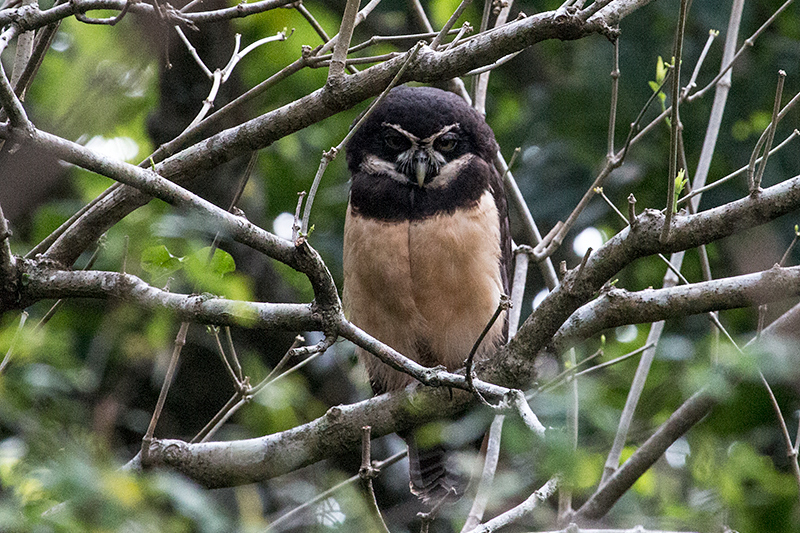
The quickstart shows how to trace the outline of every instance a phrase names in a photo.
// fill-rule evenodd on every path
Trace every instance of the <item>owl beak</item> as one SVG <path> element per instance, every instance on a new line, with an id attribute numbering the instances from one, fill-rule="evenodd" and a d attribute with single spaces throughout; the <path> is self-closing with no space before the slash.
<path id="1" fill-rule="evenodd" d="M 414 154 L 414 159 L 413 157 L 415 177 L 419 187 L 423 187 L 427 176 L 429 167 L 427 154 L 421 150 L 417 150 Z"/>
<path id="2" fill-rule="evenodd" d="M 416 179 L 419 187 L 423 187 L 427 172 L 427 164 L 424 158 L 418 158 L 416 162 L 415 170 L 416 174 Z"/>

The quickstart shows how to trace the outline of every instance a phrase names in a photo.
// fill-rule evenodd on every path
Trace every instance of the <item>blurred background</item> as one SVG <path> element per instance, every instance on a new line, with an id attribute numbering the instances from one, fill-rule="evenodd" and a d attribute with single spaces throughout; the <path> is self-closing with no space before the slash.
<path id="1" fill-rule="evenodd" d="M 117 470 L 137 453 L 160 388 L 180 322 L 166 313 L 149 313 L 119 302 L 70 300 L 39 331 L 33 328 L 54 302 L 34 304 L 10 366 L 0 378 L 0 531 L 261 531 L 282 514 L 358 472 L 360 455 L 336 458 L 257 485 L 207 491 L 171 471 L 135 476 Z M 752 368 L 757 360 L 768 377 L 793 433 L 800 401 L 795 350 L 784 347 L 734 359 L 744 379 L 706 421 L 694 428 L 625 495 L 606 518 L 607 526 L 703 531 L 723 530 L 787 532 L 800 530 L 797 490 L 771 405 Z M 71 18 L 64 21 L 24 101 L 36 127 L 135 164 L 182 131 L 199 111 L 212 85 L 172 29 L 130 13 L 114 27 L 83 24 Z M 568 215 L 605 163 L 614 48 L 604 37 L 595 36 L 572 42 L 545 41 L 492 72 L 486 115 L 507 160 L 520 147 L 513 173 L 543 234 Z M 580 446 L 575 454 L 537 444 L 518 420 L 507 419 L 491 515 L 517 504 L 557 471 L 568 471 L 578 506 L 596 487 L 636 365 L 632 359 L 581 379 Z M 735 65 L 731 91 L 708 181 L 714 181 L 746 165 L 757 140 L 770 120 L 778 69 L 786 70 L 784 102 L 800 91 L 800 8 L 795 3 L 777 18 Z M 13 231 L 12 250 L 21 256 L 111 184 L 110 180 L 23 149 L 0 153 L 0 203 Z M 218 440 L 249 438 L 285 430 L 321 416 L 329 406 L 369 398 L 369 386 L 348 342 L 339 341 L 326 353 L 256 396 L 214 438 Z M 262 151 L 238 204 L 249 220 L 282 236 L 289 236 L 299 192 L 309 190 L 323 151 L 340 142 L 367 102 L 282 139 Z M 244 45 L 283 30 L 289 39 L 266 44 L 244 57 L 216 99 L 216 109 L 297 59 L 303 45 L 317 46 L 321 39 L 296 9 L 277 9 L 242 19 L 203 24 L 186 35 L 211 70 L 227 64 L 238 32 Z M 142 257 L 163 246 L 175 259 L 191 256 L 214 239 L 189 218 L 156 200 L 125 218 L 105 235 L 94 269 L 133 273 L 156 286 L 186 293 L 203 283 L 185 271 L 164 273 L 147 267 Z M 628 455 L 707 378 L 712 359 L 733 350 L 716 341 L 706 316 L 669 320 L 632 430 Z M 679 1 L 662 0 L 637 11 L 621 23 L 617 149 L 651 93 L 659 59 L 670 60 Z M 194 324 L 155 437 L 191 439 L 233 394 L 209 329 Z M 254 301 L 309 302 L 314 295 L 304 276 L 243 246 L 222 242 L 237 264 L 210 292 Z M 663 123 L 632 148 L 624 164 L 607 179 L 603 191 L 623 213 L 632 192 L 639 210 L 665 207 L 669 130 Z M 782 258 L 800 218 L 795 214 L 708 246 L 713 275 L 721 277 L 767 269 Z M 313 207 L 311 240 L 341 287 L 341 246 L 349 180 L 343 156 L 329 165 Z M 370 531 L 375 527 L 357 483 L 279 525 L 276 531 Z M 687 81 L 711 30 L 720 30 L 697 80 L 701 88 L 718 73 L 731 2 L 694 1 L 688 16 L 682 76 Z M 317 333 L 258 331 L 234 327 L 232 337 L 246 374 L 256 383 L 277 364 L 298 333 L 311 345 L 322 337 Z M 600 198 L 594 199 L 553 259 L 575 267 L 589 246 L 596 248 L 625 226 Z M 392 532 L 418 531 L 418 504 L 408 492 L 405 461 L 389 468 L 375 481 L 379 504 Z M 304 69 L 250 103 L 222 126 L 230 127 L 310 93 L 325 84 L 327 69 Z M 355 30 L 354 44 L 374 36 L 421 32 L 405 0 L 386 0 Z M 192 181 L 191 189 L 226 209 L 248 162 L 233 160 Z M 619 327 L 578 347 L 578 360 L 604 347 L 599 363 L 643 346 L 647 325 Z M 713 92 L 680 109 L 690 178 L 699 157 L 713 96 Z M 621 271 L 617 286 L 633 290 L 661 286 L 666 267 L 656 258 L 646 258 Z M 800 153 L 795 142 L 770 158 L 763 181 L 766 187 L 800 174 Z M 535 398 L 532 405 L 546 426 L 563 427 L 567 402 L 563 387 Z M 329 36 L 337 33 L 344 1 L 303 1 Z M 782 3 L 763 0 L 746 4 L 739 41 L 752 34 Z M 757 311 L 748 309 L 722 313 L 721 321 L 742 342 L 756 331 Z M 704 195 L 701 210 L 747 195 L 744 175 Z M 491 415 L 478 410 L 457 423 L 439 423 L 435 431 L 471 434 L 488 424 Z M 422 1 L 435 28 L 440 28 L 458 5 L 458 0 Z M 469 502 L 460 502 L 432 526 L 432 531 L 458 531 Z M 531 267 L 522 316 L 529 315 L 545 287 L 537 268 Z M 6 353 L 19 326 L 19 313 L 0 316 L 0 349 Z M 517 1 L 511 17 L 559 8 L 560 1 Z M 546 505 L 521 528 L 553 528 L 555 505 Z M 375 442 L 375 460 L 403 450 L 402 440 L 390 435 Z M 697 252 L 689 251 L 682 271 L 691 282 L 702 279 Z M 777 127 L 776 145 L 799 126 L 796 109 Z M 483 2 L 475 2 L 461 18 L 479 27 Z M 376 55 L 407 48 L 381 43 L 358 54 Z M 795 302 L 771 305 L 767 316 L 775 317 Z M 658 99 L 645 114 L 645 125 L 662 110 Z M 72 503 L 56 513 L 40 514 L 65 499 Z M 1 57 L 10 73 L 13 45 Z M 73 267 L 82 269 L 94 250 L 89 250 Z M 211 0 L 202 9 L 226 6 L 225 1 Z M 794 250 L 786 264 L 798 263 Z"/>

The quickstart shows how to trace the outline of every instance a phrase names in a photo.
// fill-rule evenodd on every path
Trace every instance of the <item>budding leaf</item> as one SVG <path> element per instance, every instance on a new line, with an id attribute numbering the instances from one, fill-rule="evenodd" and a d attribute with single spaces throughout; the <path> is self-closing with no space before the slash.
<path id="1" fill-rule="evenodd" d="M 675 179 L 673 210 L 673 214 L 677 212 L 677 206 L 678 200 L 685 187 L 688 182 L 688 178 L 685 178 L 685 169 L 680 169 Z"/>

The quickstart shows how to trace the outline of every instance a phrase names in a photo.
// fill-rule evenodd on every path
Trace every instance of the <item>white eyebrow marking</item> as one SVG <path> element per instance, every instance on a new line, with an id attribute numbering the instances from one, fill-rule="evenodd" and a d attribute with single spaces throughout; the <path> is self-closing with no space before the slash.
<path id="1" fill-rule="evenodd" d="M 422 144 L 429 144 L 436 140 L 439 137 L 447 133 L 452 130 L 460 127 L 460 123 L 456 123 L 445 126 L 437 132 L 426 138 L 422 140 Z"/>
<path id="2" fill-rule="evenodd" d="M 382 126 L 390 127 L 403 135 L 409 139 L 413 144 L 417 144 L 420 139 L 416 136 L 407 131 L 400 126 L 399 125 L 385 122 L 383 121 Z"/>

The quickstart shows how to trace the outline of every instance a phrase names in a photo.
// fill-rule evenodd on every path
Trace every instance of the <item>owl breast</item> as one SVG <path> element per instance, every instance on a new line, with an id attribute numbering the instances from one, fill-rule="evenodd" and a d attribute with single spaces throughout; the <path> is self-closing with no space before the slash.
<path id="1" fill-rule="evenodd" d="M 416 220 L 386 221 L 363 216 L 349 207 L 345 224 L 344 285 L 344 306 L 349 319 L 363 330 L 407 356 L 426 366 L 443 365 L 452 370 L 462 366 L 471 348 L 495 311 L 502 293 L 500 218 L 492 195 L 487 190 L 474 205 Z M 376 385 L 382 390 L 392 390 L 407 385 L 412 378 L 391 369 L 369 354 L 359 353 Z M 482 353 L 492 350 L 503 336 L 503 320 L 501 316 L 482 345 Z"/>

